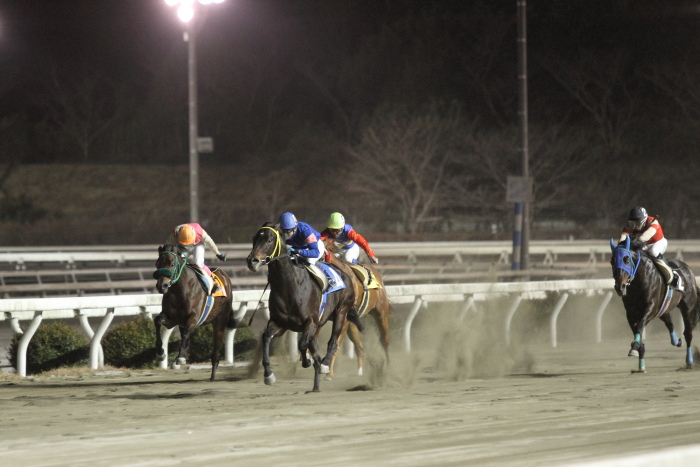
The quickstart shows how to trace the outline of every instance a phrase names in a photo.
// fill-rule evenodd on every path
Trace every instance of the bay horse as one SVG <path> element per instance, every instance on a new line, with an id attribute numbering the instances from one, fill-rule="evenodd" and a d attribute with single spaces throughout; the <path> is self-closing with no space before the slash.
<path id="1" fill-rule="evenodd" d="M 256 271 L 263 265 L 268 265 L 268 282 L 270 287 L 269 304 L 270 318 L 262 335 L 263 351 L 264 383 L 271 386 L 277 379 L 270 367 L 270 344 L 273 338 L 281 336 L 288 330 L 302 334 L 297 342 L 303 368 L 314 365 L 314 377 L 313 392 L 319 392 L 320 374 L 329 372 L 330 359 L 337 352 L 339 336 L 348 318 L 352 320 L 362 329 L 358 316 L 354 309 L 354 291 L 351 285 L 327 294 L 325 308 L 319 313 L 324 297 L 321 287 L 298 258 L 283 251 L 282 234 L 277 223 L 266 222 L 253 237 L 253 246 L 247 258 L 247 266 L 252 271 Z M 325 357 L 321 358 L 319 351 L 318 338 L 321 327 L 329 321 L 333 323 Z M 349 276 L 341 270 L 336 269 L 345 284 L 351 284 Z"/>
<path id="2" fill-rule="evenodd" d="M 650 256 L 636 245 L 630 246 L 629 236 L 624 244 L 615 245 L 613 239 L 609 240 L 612 252 L 611 263 L 616 293 L 622 298 L 628 322 L 634 336 L 628 356 L 639 356 L 639 369 L 633 373 L 645 373 L 645 347 L 641 337 L 645 327 L 653 318 L 658 317 L 665 325 L 670 335 L 672 345 L 680 347 L 683 341 L 676 336 L 670 311 L 676 307 L 680 309 L 684 324 L 684 335 L 686 342 L 686 369 L 692 369 L 693 359 L 691 343 L 693 338 L 692 333 L 700 318 L 700 292 L 696 285 L 695 276 L 686 263 L 679 260 L 668 260 L 669 265 L 680 275 L 686 289 L 682 292 L 667 286 L 667 282 Z"/>
<path id="3" fill-rule="evenodd" d="M 394 309 L 388 298 L 383 279 L 378 270 L 373 265 L 358 264 L 353 266 L 339 256 L 340 250 L 331 237 L 323 241 L 327 251 L 327 260 L 330 256 L 330 264 L 342 269 L 351 279 L 355 295 L 355 306 L 361 319 L 368 314 L 372 315 L 378 328 L 380 341 L 385 353 L 386 363 L 390 364 L 389 347 L 389 325 L 388 318 Z M 350 322 L 346 322 L 339 339 L 339 346 L 346 334 L 354 345 L 358 363 L 358 375 L 363 375 L 364 349 L 360 333 L 356 326 Z M 355 273 L 354 267 L 361 266 L 369 271 L 370 287 L 375 281 L 379 287 L 368 288 L 358 274 L 362 274 L 361 270 Z M 331 379 L 334 375 L 334 365 L 337 354 L 331 358 L 330 371 L 326 378 Z"/>
<path id="4" fill-rule="evenodd" d="M 217 293 L 210 300 L 194 269 L 199 267 L 186 263 L 190 252 L 185 247 L 171 244 L 167 244 L 158 248 L 159 255 L 155 264 L 157 269 L 152 276 L 157 280 L 156 288 L 163 295 L 162 310 L 155 319 L 157 360 L 162 361 L 168 358 L 163 349 L 161 334 L 161 325 L 165 325 L 168 330 L 178 325 L 181 336 L 180 350 L 174 365 L 185 364 L 189 346 L 190 336 L 198 326 L 211 323 L 213 327 L 213 349 L 211 357 L 212 367 L 210 382 L 215 380 L 225 330 L 240 327 L 234 318 L 232 305 L 231 282 L 229 276 L 222 270 L 214 270 L 213 273 L 220 279 L 224 295 Z"/>

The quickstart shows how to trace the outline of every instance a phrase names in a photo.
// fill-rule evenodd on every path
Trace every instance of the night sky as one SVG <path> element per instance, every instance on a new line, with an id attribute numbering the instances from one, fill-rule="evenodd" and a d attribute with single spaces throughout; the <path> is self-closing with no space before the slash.
<path id="1" fill-rule="evenodd" d="M 386 115 L 419 116 L 434 109 L 444 117 L 450 109 L 459 109 L 460 156 L 448 171 L 453 178 L 442 185 L 462 189 L 462 194 L 446 193 L 428 218 L 449 218 L 455 212 L 509 213 L 502 191 L 504 175 L 517 173 L 517 61 L 515 0 L 229 0 L 204 7 L 197 38 L 199 134 L 214 137 L 215 150 L 206 161 L 236 165 L 236 173 L 271 173 L 285 165 L 289 179 L 305 179 L 319 172 L 344 170 L 342 181 L 368 168 L 349 164 L 348 150 L 371 155 L 361 144 Z M 690 1 L 639 0 L 528 1 L 528 99 L 532 166 L 538 183 L 538 209 L 552 216 L 588 219 L 592 205 L 605 207 L 602 216 L 611 220 L 634 204 L 656 203 L 659 211 L 673 214 L 680 227 L 690 215 L 680 201 L 696 199 L 694 179 L 700 174 L 696 156 L 700 148 L 700 6 Z M 177 11 L 160 0 L 0 0 L 0 163 L 187 164 L 187 49 Z M 612 186 L 617 190 L 614 204 L 602 199 L 601 192 Z M 299 187 L 284 186 L 282 198 L 297 196 Z M 667 183 L 687 187 L 668 196 Z M 390 213 L 396 209 L 388 200 L 381 208 Z M 474 192 L 490 196 L 464 201 Z"/>

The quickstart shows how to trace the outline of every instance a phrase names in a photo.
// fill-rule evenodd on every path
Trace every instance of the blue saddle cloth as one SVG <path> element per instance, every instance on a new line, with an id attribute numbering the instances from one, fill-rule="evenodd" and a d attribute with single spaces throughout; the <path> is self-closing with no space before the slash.
<path id="1" fill-rule="evenodd" d="M 344 289 L 347 286 L 337 271 L 328 264 L 321 262 L 317 262 L 316 265 L 323 271 L 326 276 L 328 281 L 328 285 L 325 291 L 323 291 L 321 304 L 318 312 L 319 318 L 323 315 L 327 302 L 328 294 Z"/>

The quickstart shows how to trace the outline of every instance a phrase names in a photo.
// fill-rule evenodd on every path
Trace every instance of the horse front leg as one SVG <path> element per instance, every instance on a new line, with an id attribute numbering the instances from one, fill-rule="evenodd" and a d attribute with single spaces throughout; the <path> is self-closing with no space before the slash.
<path id="1" fill-rule="evenodd" d="M 167 356 L 166 356 L 164 351 L 163 346 L 161 335 L 161 328 L 163 321 L 165 318 L 162 311 L 157 316 L 154 320 L 155 327 L 156 333 L 156 353 L 157 359 L 160 363 L 165 360 Z"/>
<path id="2" fill-rule="evenodd" d="M 338 349 L 338 342 L 346 322 L 346 314 L 338 312 L 337 313 L 333 321 L 332 333 L 328 342 L 327 350 L 326 354 L 321 362 L 320 371 L 323 373 L 329 373 L 330 369 L 329 366 L 331 358 L 335 355 Z"/>
<path id="3" fill-rule="evenodd" d="M 337 353 L 331 357 L 329 367 L 329 372 L 326 376 L 326 380 L 332 380 L 335 374 L 334 370 L 335 362 L 337 357 Z M 339 338 L 338 345 L 341 346 L 347 332 L 349 323 L 346 321 L 344 328 Z"/>
<path id="4" fill-rule="evenodd" d="M 635 323 L 630 321 L 630 317 L 628 314 L 628 321 L 630 322 L 630 326 L 634 334 L 634 339 L 631 344 L 631 348 L 628 354 L 631 357 L 637 356 L 639 360 L 637 371 L 632 370 L 632 373 L 646 373 L 644 356 L 645 352 L 645 348 L 641 338 L 645 325 L 647 321 L 644 317 Z"/>
<path id="5" fill-rule="evenodd" d="M 191 334 L 195 328 L 189 325 L 187 326 L 179 326 L 180 333 L 181 337 L 181 341 L 178 355 L 175 360 L 172 364 L 171 369 L 180 369 L 180 367 L 186 363 L 186 356 L 188 352 L 189 348 L 189 343 Z"/>
<path id="6" fill-rule="evenodd" d="M 678 338 L 676 334 L 674 329 L 674 325 L 671 317 L 669 313 L 664 313 L 660 318 L 665 325 L 669 333 L 671 340 L 671 344 L 677 347 L 681 347 L 682 343 L 682 340 Z"/>
<path id="7" fill-rule="evenodd" d="M 262 335 L 263 351 L 262 363 L 264 370 L 264 383 L 267 385 L 272 385 L 276 380 L 276 378 L 270 367 L 270 344 L 273 338 L 283 334 L 284 330 L 278 327 L 271 319 L 267 324 L 266 328 Z"/>
<path id="8" fill-rule="evenodd" d="M 228 315 L 221 315 L 212 323 L 213 329 L 213 348 L 211 356 L 212 372 L 211 371 L 210 381 L 215 381 L 216 373 L 219 363 L 220 352 L 223 342 L 226 325 L 228 321 Z"/>

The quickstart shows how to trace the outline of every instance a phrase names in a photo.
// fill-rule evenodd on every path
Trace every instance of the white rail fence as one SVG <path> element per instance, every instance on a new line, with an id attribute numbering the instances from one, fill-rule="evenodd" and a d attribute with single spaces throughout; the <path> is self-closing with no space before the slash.
<path id="1" fill-rule="evenodd" d="M 411 352 L 411 334 L 413 322 L 420 311 L 429 309 L 431 303 L 454 302 L 462 304 L 459 319 L 464 319 L 467 313 L 478 309 L 477 303 L 496 297 L 508 297 L 509 303 L 503 329 L 506 344 L 510 345 L 512 321 L 523 300 L 543 299 L 547 293 L 556 293 L 559 297 L 550 315 L 550 343 L 552 347 L 557 347 L 557 320 L 567 301 L 573 294 L 594 300 L 597 343 L 602 341 L 602 320 L 605 310 L 613 295 L 613 279 L 594 279 L 503 283 L 443 284 L 387 286 L 388 295 L 394 304 L 411 304 L 403 322 L 403 347 L 406 352 Z M 0 300 L 0 321 L 7 321 L 14 332 L 21 334 L 17 355 L 17 371 L 20 376 L 26 376 L 27 349 L 30 341 L 43 320 L 77 318 L 83 330 L 90 339 L 89 367 L 96 370 L 104 365 L 101 340 L 115 316 L 134 316 L 142 314 L 152 316 L 160 312 L 162 296 L 158 294 L 141 294 L 82 297 L 73 297 Z M 269 318 L 267 302 L 270 291 L 246 290 L 233 292 L 235 316 L 239 320 L 244 318 L 249 309 L 253 310 L 262 302 L 264 315 Z M 235 330 L 226 334 L 224 359 L 231 364 L 234 360 L 233 345 Z M 162 329 L 161 333 L 166 354 L 171 330 Z M 96 331 L 92 329 L 88 318 L 101 319 Z M 23 333 L 19 325 L 20 321 L 30 321 L 29 325 Z M 161 367 L 167 368 L 167 361 L 161 363 Z"/>
<path id="2" fill-rule="evenodd" d="M 18 269 L 24 269 L 29 263 L 59 263 L 68 268 L 74 267 L 76 263 L 106 262 L 121 264 L 142 261 L 155 262 L 158 245 L 110 245 L 112 246 L 66 247 L 4 247 L 0 255 L 0 263 L 11 264 Z M 443 241 L 439 242 L 373 242 L 372 246 L 378 257 L 399 257 L 417 263 L 421 258 L 450 257 L 455 263 L 461 263 L 468 257 L 492 256 L 496 258 L 497 263 L 510 264 L 510 256 L 512 252 L 512 241 Z M 589 264 L 594 265 L 601 262 L 606 266 L 610 256 L 609 238 L 595 240 L 537 240 L 529 242 L 529 252 L 535 263 L 546 265 L 556 265 L 560 256 L 577 255 L 585 255 Z M 665 257 L 684 260 L 686 255 L 700 254 L 700 240 L 672 240 Z M 249 254 L 251 244 L 219 244 L 220 250 L 225 252 L 230 260 L 242 260 Z M 213 253 L 207 252 L 206 257 L 210 262 L 214 259 Z"/>

